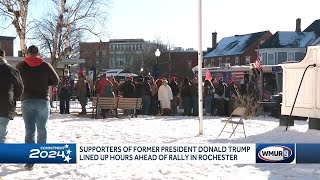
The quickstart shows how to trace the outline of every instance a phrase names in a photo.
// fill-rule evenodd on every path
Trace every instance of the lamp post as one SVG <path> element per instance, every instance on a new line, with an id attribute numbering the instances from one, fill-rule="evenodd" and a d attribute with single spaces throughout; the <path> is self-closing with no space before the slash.
<path id="1" fill-rule="evenodd" d="M 142 76 L 143 72 L 144 68 L 143 70 L 143 67 L 141 67 L 140 72 L 140 76 Z"/>
<path id="2" fill-rule="evenodd" d="M 159 49 L 158 48 L 155 52 L 155 56 L 157 57 L 156 63 L 154 69 L 154 75 L 155 77 L 153 78 L 157 79 L 158 78 L 157 75 L 158 77 L 158 73 L 157 70 L 158 72 L 158 68 L 159 58 L 161 53 Z"/>

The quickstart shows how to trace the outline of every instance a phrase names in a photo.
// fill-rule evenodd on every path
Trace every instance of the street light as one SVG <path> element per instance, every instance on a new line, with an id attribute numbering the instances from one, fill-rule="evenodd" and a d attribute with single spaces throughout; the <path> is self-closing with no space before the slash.
<path id="1" fill-rule="evenodd" d="M 142 66 L 140 70 L 140 75 L 142 75 L 144 69 L 143 68 Z"/>
<path id="2" fill-rule="evenodd" d="M 157 58 L 157 63 L 158 65 L 159 57 L 161 53 L 159 49 L 157 49 L 155 53 L 155 55 Z"/>
<path id="3" fill-rule="evenodd" d="M 154 72 L 154 78 L 157 79 L 158 77 L 157 78 L 158 74 L 158 66 L 159 58 L 161 53 L 159 49 L 158 48 L 155 52 L 155 56 L 157 57 L 156 64 L 154 66 L 154 70 L 153 68 Z"/>

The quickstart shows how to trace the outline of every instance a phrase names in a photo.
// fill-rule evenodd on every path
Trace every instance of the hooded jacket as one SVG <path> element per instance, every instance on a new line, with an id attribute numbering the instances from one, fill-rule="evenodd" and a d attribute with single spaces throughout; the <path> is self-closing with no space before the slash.
<path id="1" fill-rule="evenodd" d="M 23 84 L 19 71 L 8 64 L 6 60 L 2 57 L 0 57 L 0 110 L 0 117 L 5 117 L 11 119 L 15 116 L 16 102 L 16 100 L 20 100 L 19 99 L 22 94 L 23 90 Z"/>
<path id="2" fill-rule="evenodd" d="M 49 95 L 48 86 L 57 86 L 59 82 L 59 77 L 51 65 L 40 58 L 35 56 L 27 56 L 24 61 L 17 64 L 16 68 L 20 71 L 21 76 L 23 80 L 24 88 L 24 92 L 22 95 L 21 99 L 22 101 L 26 99 L 42 99 L 49 100 Z"/>

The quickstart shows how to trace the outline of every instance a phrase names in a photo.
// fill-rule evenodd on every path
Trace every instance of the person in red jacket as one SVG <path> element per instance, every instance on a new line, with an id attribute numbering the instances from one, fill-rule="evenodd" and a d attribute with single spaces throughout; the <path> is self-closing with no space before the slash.
<path id="1" fill-rule="evenodd" d="M 106 78 L 106 74 L 104 74 L 100 76 L 100 81 L 98 83 L 97 88 L 99 97 L 113 97 L 114 99 L 113 85 L 111 81 L 110 80 Z M 106 118 L 106 113 L 110 110 L 102 109 L 101 112 L 103 118 Z"/>

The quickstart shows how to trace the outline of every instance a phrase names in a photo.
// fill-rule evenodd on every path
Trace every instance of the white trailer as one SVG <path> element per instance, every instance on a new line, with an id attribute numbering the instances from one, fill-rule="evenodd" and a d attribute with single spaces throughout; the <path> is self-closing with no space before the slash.
<path id="1" fill-rule="evenodd" d="M 293 116 L 305 117 L 309 117 L 309 129 L 320 129 L 320 63 L 320 46 L 308 46 L 306 54 L 302 61 L 298 63 L 286 64 L 280 64 L 283 69 L 283 93 L 281 110 L 280 125 L 293 126 Z"/>

